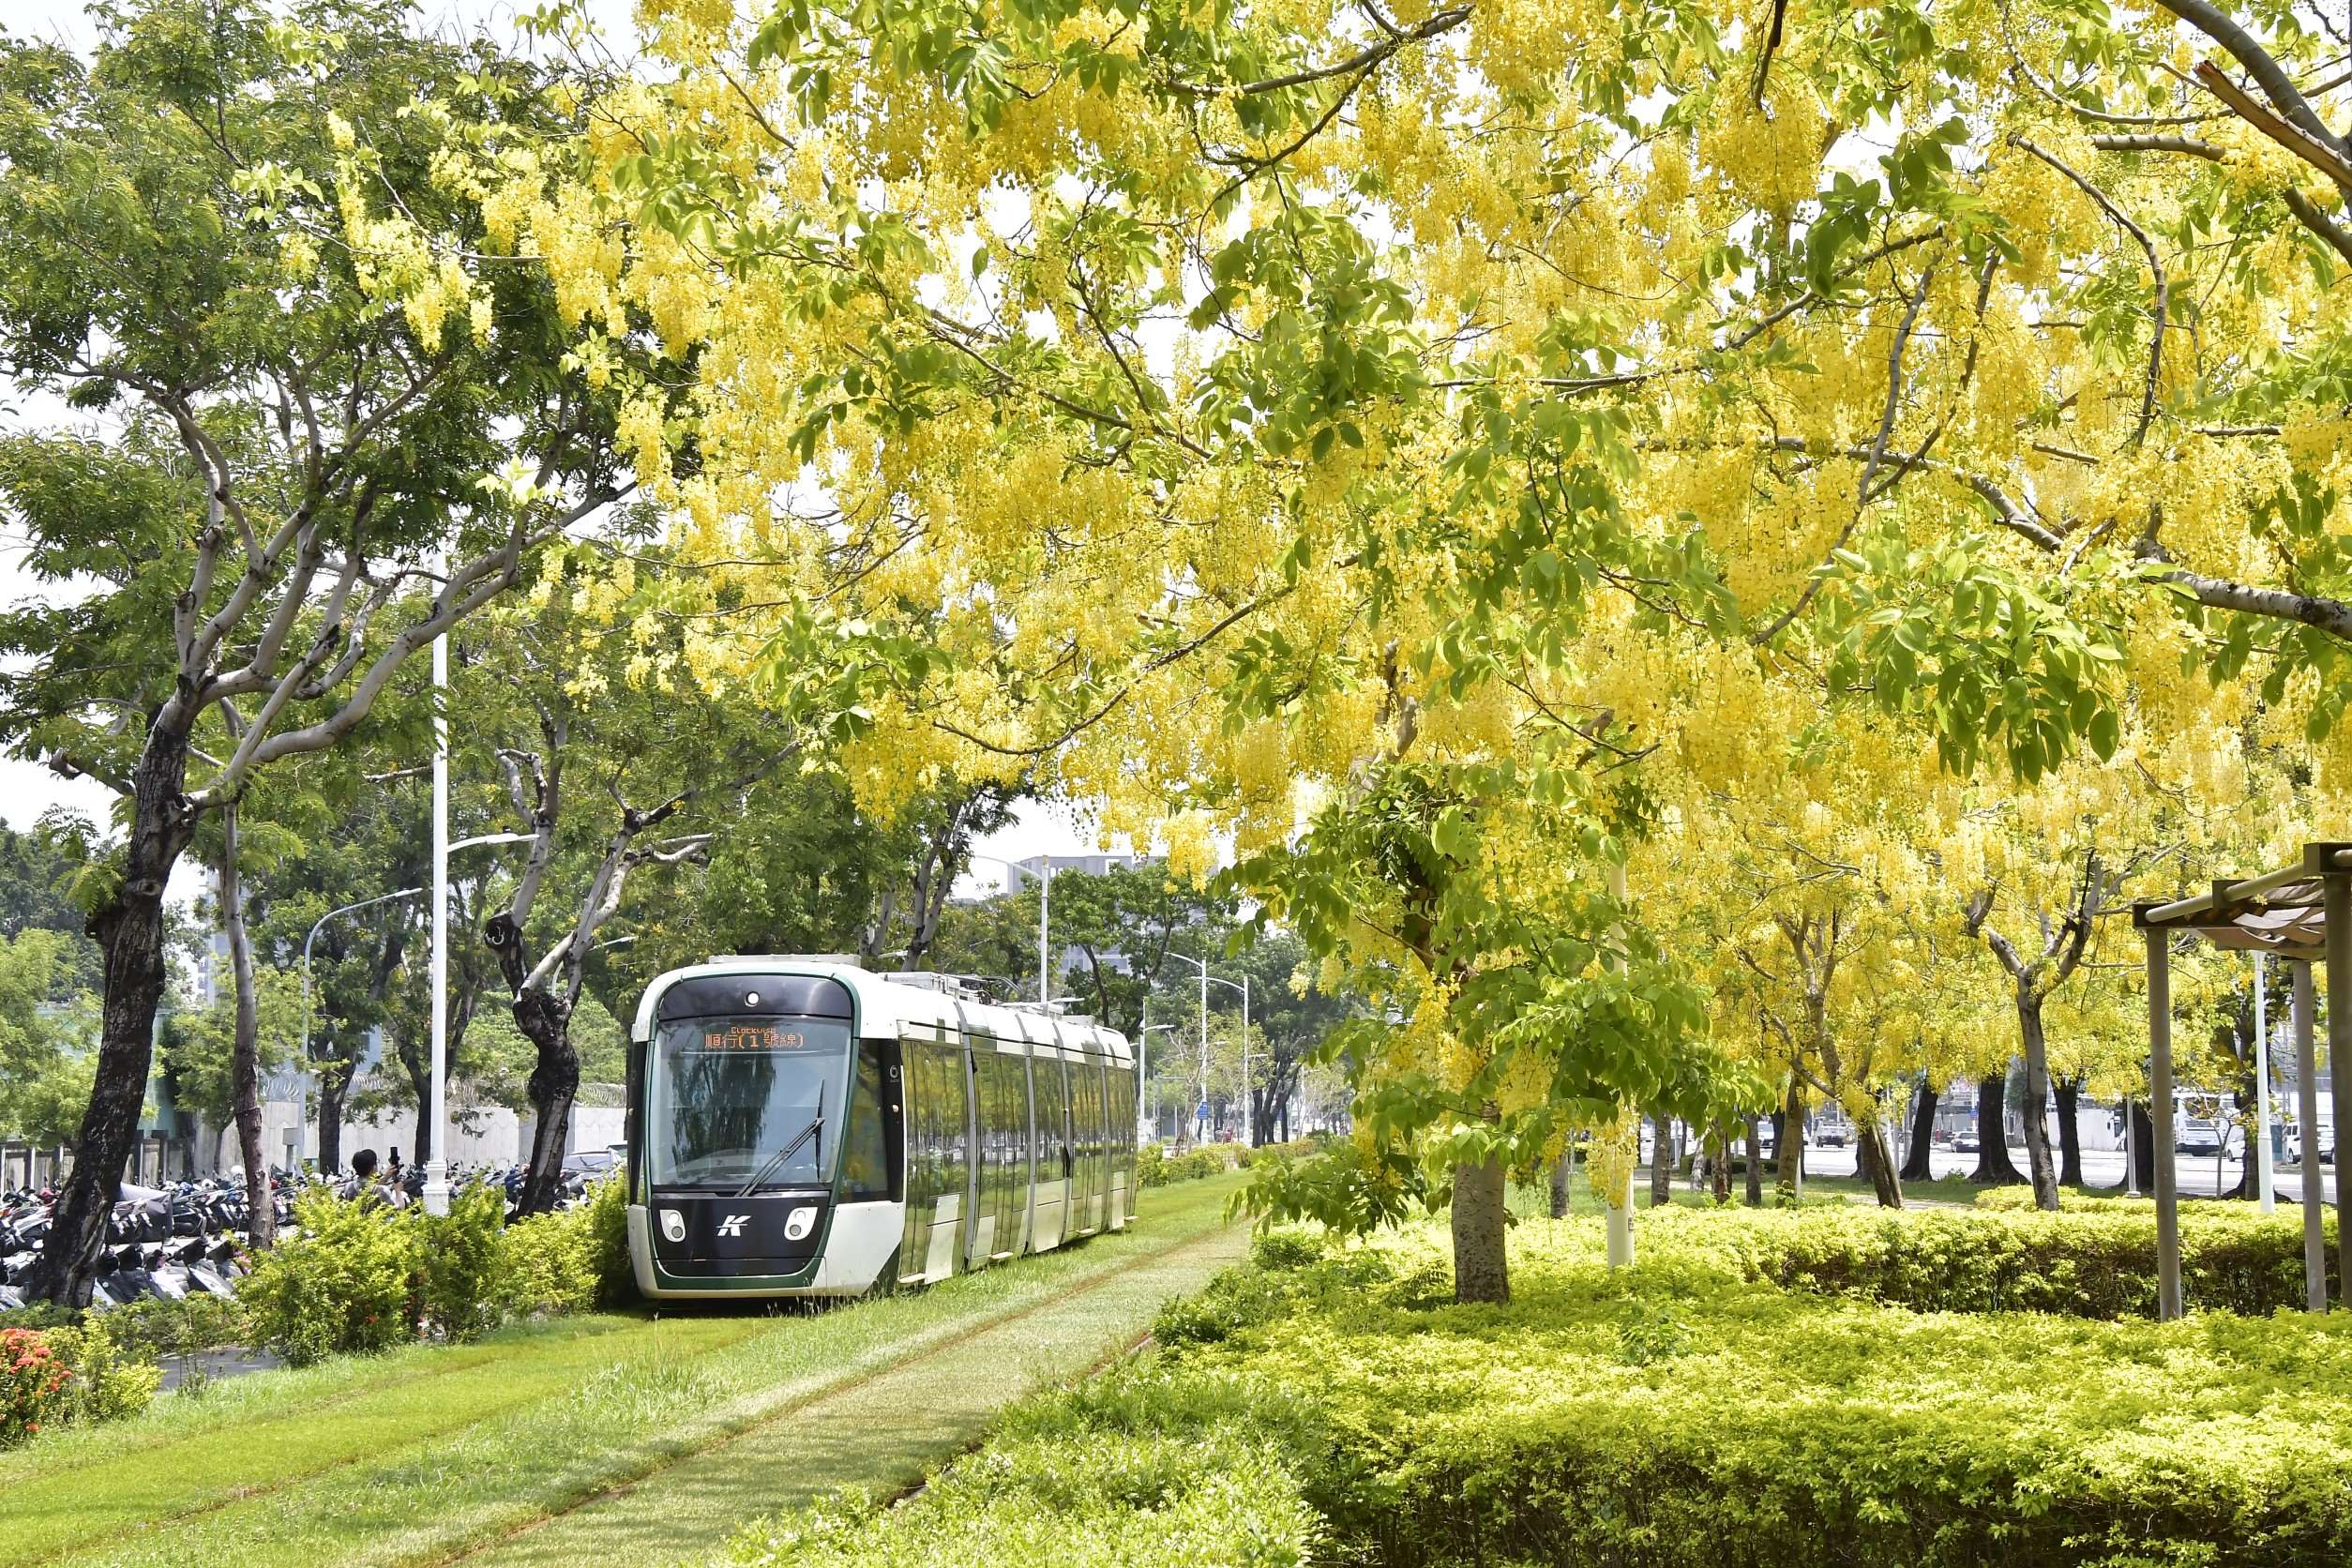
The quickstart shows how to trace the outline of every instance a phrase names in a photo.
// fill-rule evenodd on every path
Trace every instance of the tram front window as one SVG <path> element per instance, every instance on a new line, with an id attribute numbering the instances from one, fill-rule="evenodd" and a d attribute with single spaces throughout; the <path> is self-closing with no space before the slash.
<path id="1" fill-rule="evenodd" d="M 838 1153 L 851 1054 L 851 1027 L 845 1019 L 756 1018 L 695 1018 L 663 1024 L 657 1042 L 650 1109 L 652 1181 L 662 1185 L 725 1187 L 822 1184 L 828 1182 Z"/>

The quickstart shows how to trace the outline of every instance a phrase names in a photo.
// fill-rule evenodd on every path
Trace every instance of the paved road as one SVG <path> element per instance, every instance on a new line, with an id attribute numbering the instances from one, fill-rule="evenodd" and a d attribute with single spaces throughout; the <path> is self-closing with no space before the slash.
<path id="1" fill-rule="evenodd" d="M 2216 1162 L 2211 1155 L 2177 1155 L 2177 1178 L 2183 1197 L 2210 1197 L 2216 1193 Z M 2083 1156 L 2085 1180 L 2091 1186 L 2112 1186 L 2121 1193 L 2124 1175 L 2124 1156 L 2121 1151 L 2085 1150 Z M 1854 1149 L 1808 1145 L 1805 1166 L 1808 1172 L 1827 1176 L 1857 1175 Z M 1963 1176 L 1975 1168 L 1976 1155 L 1937 1148 L 1931 1153 L 1931 1170 L 1934 1177 Z M 2290 1168 L 2274 1171 L 2274 1191 L 2281 1203 L 2299 1203 L 2303 1195 L 2300 1173 Z M 2234 1156 L 2220 1163 L 2219 1192 L 2234 1192 L 2242 1175 L 2239 1161 Z M 2324 1199 L 2332 1204 L 2337 1190 L 2332 1167 L 2320 1168 Z M 2023 1171 L 2028 1160 L 2022 1145 L 2011 1145 L 2012 1161 Z"/>

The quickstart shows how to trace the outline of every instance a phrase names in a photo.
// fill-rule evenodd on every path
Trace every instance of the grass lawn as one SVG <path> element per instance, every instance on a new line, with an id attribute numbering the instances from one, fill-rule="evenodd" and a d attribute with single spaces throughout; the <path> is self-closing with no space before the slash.
<path id="1" fill-rule="evenodd" d="M 1165 1294 L 1200 1283 L 1240 1245 L 1218 1223 L 1240 1173 L 1145 1192 L 1145 1214 L 1130 1231 L 916 1292 L 808 1315 L 743 1311 L 591 1316 L 510 1329 L 471 1347 L 428 1347 L 245 1378 L 161 1401 L 133 1421 L 60 1433 L 0 1457 L 0 1561 L 339 1563 L 449 1561 L 624 1486 L 656 1517 L 625 1556 L 638 1561 L 770 1511 L 790 1500 L 773 1466 L 697 1467 L 693 1485 L 666 1491 L 662 1472 L 906 1370 L 897 1398 L 935 1412 L 900 1429 L 951 1446 L 972 1438 L 999 1402 L 1026 1391 L 1040 1371 L 1059 1375 L 1098 1360 L 1112 1339 L 1139 1334 Z M 899 1465 L 894 1447 L 843 1443 L 795 1463 L 792 1484 L 893 1483 L 918 1470 L 926 1454 Z M 570 1542 L 557 1561 L 602 1548 Z M 1149 1289 L 1122 1289 L 1128 1275 L 1149 1276 Z M 1078 1303 L 1071 1311 L 1036 1311 L 1062 1299 Z"/>

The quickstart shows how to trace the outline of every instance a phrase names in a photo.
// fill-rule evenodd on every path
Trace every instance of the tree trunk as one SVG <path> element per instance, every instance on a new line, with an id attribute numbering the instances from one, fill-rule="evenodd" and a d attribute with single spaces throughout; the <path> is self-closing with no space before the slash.
<path id="1" fill-rule="evenodd" d="M 1745 1164 L 1744 1200 L 1748 1207 L 1762 1207 L 1762 1162 L 1759 1125 L 1759 1118 L 1750 1114 L 1745 1120 L 1747 1153 Z"/>
<path id="2" fill-rule="evenodd" d="M 2058 1210 L 2058 1179 L 2050 1144 L 2045 1108 L 2049 1090 L 2046 1048 L 2040 996 L 2021 988 L 2017 1003 L 2025 1064 L 2025 1104 L 2022 1123 L 2036 1206 L 2050 1213 Z"/>
<path id="3" fill-rule="evenodd" d="M 1479 1165 L 1456 1165 L 1451 1217 L 1457 1303 L 1508 1304 L 1510 1298 L 1505 1241 L 1506 1230 L 1505 1169 L 1500 1157 L 1492 1157 Z M 1489 1102 L 1481 1117 L 1490 1123 L 1500 1119 L 1498 1108 Z"/>
<path id="4" fill-rule="evenodd" d="M 1904 1207 L 1899 1176 L 1885 1134 L 1883 1123 L 1874 1115 L 1858 1121 L 1855 1131 L 1858 1170 L 1871 1182 L 1876 1200 L 1882 1208 L 1900 1209 Z"/>
<path id="5" fill-rule="evenodd" d="M 1715 1124 L 1708 1142 L 1711 1196 L 1717 1206 L 1727 1205 L 1730 1198 L 1729 1151 L 1732 1143 L 1726 1124 L 1719 1122 Z"/>
<path id="6" fill-rule="evenodd" d="M 2013 1184 L 2026 1180 L 2010 1157 L 2006 1147 L 2003 1110 L 2006 1073 L 1983 1077 L 1978 1083 L 1979 1150 L 1977 1165 L 1968 1178 L 1971 1183 L 1985 1184 Z"/>
<path id="7" fill-rule="evenodd" d="M 561 1163 L 567 1149 L 569 1121 L 580 1079 L 578 1056 L 568 1038 L 570 1004 L 543 990 L 532 989 L 518 997 L 512 1009 L 519 1029 L 535 1047 L 536 1062 L 526 1087 L 535 1118 L 533 1141 L 517 1214 L 531 1214 L 552 1211 L 560 1191 Z"/>
<path id="8" fill-rule="evenodd" d="M 1920 1181 L 1932 1180 L 1932 1155 L 1934 1124 L 1938 1095 L 1931 1081 L 1923 1074 L 1915 1098 L 1909 1128 L 1908 1147 L 1906 1159 L 1898 1174 L 1902 1180 Z"/>
<path id="9" fill-rule="evenodd" d="M 2139 1192 L 2144 1195 L 2153 1195 L 2156 1155 L 2152 1117 L 2144 1100 L 2135 1098 L 2130 1101 L 2132 1158 Z"/>
<path id="10" fill-rule="evenodd" d="M 1804 1117 L 1801 1091 L 1792 1078 L 1779 1119 L 1780 1127 L 1776 1140 L 1776 1185 L 1783 1201 L 1793 1201 L 1799 1194 L 1803 1153 Z"/>
<path id="11" fill-rule="evenodd" d="M 1654 1149 L 1651 1170 L 1651 1206 L 1655 1208 L 1667 1206 L 1671 1201 L 1671 1185 L 1674 1170 L 1672 1120 L 1663 1115 L 1653 1119 L 1654 1134 Z"/>
<path id="12" fill-rule="evenodd" d="M 145 1101 L 157 1015 L 166 981 L 162 901 L 172 870 L 188 840 L 191 826 L 184 795 L 188 737 L 154 729 L 132 775 L 132 824 L 126 848 L 123 878 L 113 896 L 91 915 L 87 927 L 102 950 L 103 998 L 98 1055 L 93 1088 L 53 1225 L 23 1283 L 25 1296 L 77 1307 L 88 1305 L 108 1227 Z"/>
<path id="13" fill-rule="evenodd" d="M 1566 1218 L 1571 1212 L 1570 1186 L 1574 1167 L 1575 1142 L 1571 1139 L 1564 1142 L 1561 1153 L 1552 1166 L 1549 1186 L 1549 1215 L 1555 1219 Z"/>
<path id="14" fill-rule="evenodd" d="M 2060 1166 L 2058 1180 L 2061 1185 L 2079 1188 L 2084 1184 L 2079 1119 L 2081 1079 L 2060 1078 L 2054 1085 L 2058 1111 Z"/>
<path id="15" fill-rule="evenodd" d="M 232 1108 L 246 1180 L 249 1244 L 253 1250 L 264 1250 L 274 1244 L 275 1219 L 268 1171 L 263 1146 L 263 1122 L 259 1078 L 258 1017 L 251 948 L 244 914 L 238 866 L 239 847 L 235 804 L 223 808 L 223 832 L 219 893 L 231 965 L 234 1003 L 234 1020 L 232 1063 Z"/>
<path id="16" fill-rule="evenodd" d="M 2250 1018 L 2245 1024 L 2243 1037 L 2249 1042 L 2242 1053 L 2236 1054 L 2232 1077 L 2237 1110 L 2233 1119 L 2241 1136 L 2242 1153 L 2239 1180 L 2228 1196 L 2250 1202 L 2259 1198 L 2259 1174 L 2255 1153 L 2257 1138 L 2254 1116 L 2256 1091 L 2251 1040 L 2253 1030 Z M 2229 1123 L 2224 1122 L 2224 1140 Z"/>

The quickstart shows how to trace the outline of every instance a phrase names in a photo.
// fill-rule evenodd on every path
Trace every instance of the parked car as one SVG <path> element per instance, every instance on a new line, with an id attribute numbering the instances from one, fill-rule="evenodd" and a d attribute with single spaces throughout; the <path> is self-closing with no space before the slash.
<path id="1" fill-rule="evenodd" d="M 600 1177 L 615 1169 L 620 1163 L 620 1156 L 613 1149 L 580 1151 L 565 1155 L 560 1165 L 564 1174 L 586 1177 Z"/>
<path id="2" fill-rule="evenodd" d="M 2299 1165 L 2301 1158 L 2301 1141 L 2299 1132 L 2289 1129 L 2283 1134 L 2283 1158 L 2285 1163 Z M 2333 1165 L 2334 1142 L 2332 1132 L 2322 1130 L 2317 1163 L 2329 1166 Z"/>
<path id="3" fill-rule="evenodd" d="M 1831 1124 L 1815 1128 L 1811 1138 L 1817 1146 L 1843 1148 L 1849 1143 L 1850 1128 L 1843 1124 Z"/>
<path id="4" fill-rule="evenodd" d="M 2226 1136 L 2224 1126 L 2217 1121 L 2193 1117 L 2185 1119 L 2176 1138 L 2177 1153 L 2194 1155 L 2212 1156 L 2223 1153 Z"/>
<path id="5" fill-rule="evenodd" d="M 1956 1153 L 1972 1153 L 1980 1151 L 1980 1142 L 1977 1133 L 1972 1130 L 1962 1130 L 1952 1135 L 1950 1147 Z"/>

